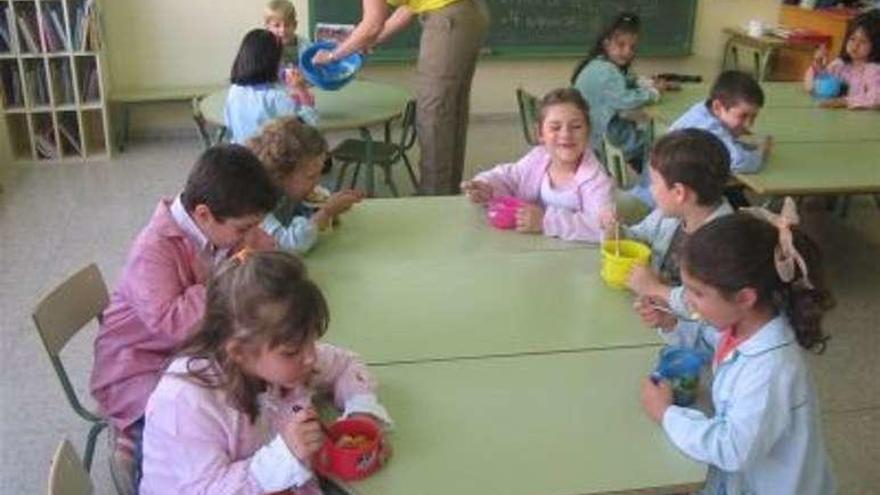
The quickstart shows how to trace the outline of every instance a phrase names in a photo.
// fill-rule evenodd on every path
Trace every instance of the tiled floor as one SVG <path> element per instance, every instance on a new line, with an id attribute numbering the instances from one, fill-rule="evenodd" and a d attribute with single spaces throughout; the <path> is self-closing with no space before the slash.
<path id="1" fill-rule="evenodd" d="M 112 287 L 130 241 L 149 216 L 159 196 L 175 194 L 200 148 L 194 136 L 179 139 L 135 142 L 111 163 L 75 164 L 33 167 L 9 171 L 3 179 L 5 190 L 0 196 L 0 353 L 3 367 L 0 383 L 0 493 L 43 493 L 51 455 L 60 438 L 67 436 L 81 450 L 87 428 L 70 410 L 29 319 L 29 312 L 44 291 L 87 262 L 96 261 Z M 875 263 L 880 247 L 880 212 L 865 198 L 859 198 L 845 221 L 829 216 L 817 201 L 807 205 L 806 223 L 826 250 L 828 270 L 840 304 L 827 320 L 827 328 L 834 336 L 825 355 L 811 359 L 822 402 L 826 436 L 839 481 L 841 494 L 880 494 L 880 390 L 875 381 L 880 369 L 876 353 L 880 348 L 878 292 L 880 285 L 880 264 Z M 512 117 L 477 120 L 472 127 L 468 160 L 469 170 L 517 158 L 524 148 L 517 120 Z M 87 397 L 86 381 L 91 363 L 91 344 L 94 328 L 73 340 L 64 355 L 81 397 Z M 99 494 L 112 493 L 101 437 L 94 472 Z M 397 184 L 407 190 L 405 177 L 399 174 Z"/>

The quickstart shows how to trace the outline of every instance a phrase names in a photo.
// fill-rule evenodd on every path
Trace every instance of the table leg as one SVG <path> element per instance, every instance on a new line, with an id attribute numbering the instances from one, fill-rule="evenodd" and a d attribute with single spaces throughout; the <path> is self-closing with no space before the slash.
<path id="1" fill-rule="evenodd" d="M 371 134 L 368 128 L 361 126 L 360 131 L 361 136 L 365 143 L 365 149 L 364 164 L 366 165 L 367 179 L 367 193 L 368 197 L 374 197 L 375 193 L 374 161 L 373 158 L 374 146 Z"/>
<path id="2" fill-rule="evenodd" d="M 119 130 L 117 134 L 117 148 L 120 153 L 124 151 L 129 135 L 130 117 L 129 103 L 120 103 L 119 106 L 121 110 L 121 122 Z"/>

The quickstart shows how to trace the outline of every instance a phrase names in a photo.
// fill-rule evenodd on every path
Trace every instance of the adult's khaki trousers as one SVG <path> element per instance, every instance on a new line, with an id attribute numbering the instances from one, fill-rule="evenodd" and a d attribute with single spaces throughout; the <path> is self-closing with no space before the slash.
<path id="1" fill-rule="evenodd" d="M 488 32 L 489 16 L 484 0 L 460 0 L 437 10 L 421 14 L 422 32 L 417 70 L 417 102 L 416 125 L 421 154 L 420 165 L 420 193 L 424 195 L 450 195 L 458 193 L 464 165 L 469 113 L 470 89 L 479 52 Z"/>

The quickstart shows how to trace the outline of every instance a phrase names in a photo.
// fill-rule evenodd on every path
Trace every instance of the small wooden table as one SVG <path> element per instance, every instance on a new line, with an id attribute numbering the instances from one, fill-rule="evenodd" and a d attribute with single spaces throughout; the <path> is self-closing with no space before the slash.
<path id="1" fill-rule="evenodd" d="M 809 57 L 821 44 L 820 42 L 805 40 L 790 40 L 770 35 L 752 36 L 744 29 L 737 27 L 727 27 L 722 30 L 727 37 L 722 58 L 722 70 L 731 66 L 735 68 L 739 67 L 739 48 L 746 48 L 753 51 L 753 73 L 758 81 L 765 81 L 769 76 L 769 68 L 772 57 L 781 50 L 786 49 L 796 50 L 805 52 Z M 788 78 L 793 77 L 789 73 Z"/>

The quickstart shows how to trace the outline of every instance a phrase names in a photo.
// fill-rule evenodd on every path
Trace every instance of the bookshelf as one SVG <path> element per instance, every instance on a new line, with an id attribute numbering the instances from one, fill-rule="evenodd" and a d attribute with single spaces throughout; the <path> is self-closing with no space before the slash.
<path id="1" fill-rule="evenodd" d="M 0 101 L 13 157 L 20 161 L 57 161 L 108 158 L 111 148 L 102 55 L 103 38 L 100 28 L 98 6 L 95 0 L 0 0 Z"/>

